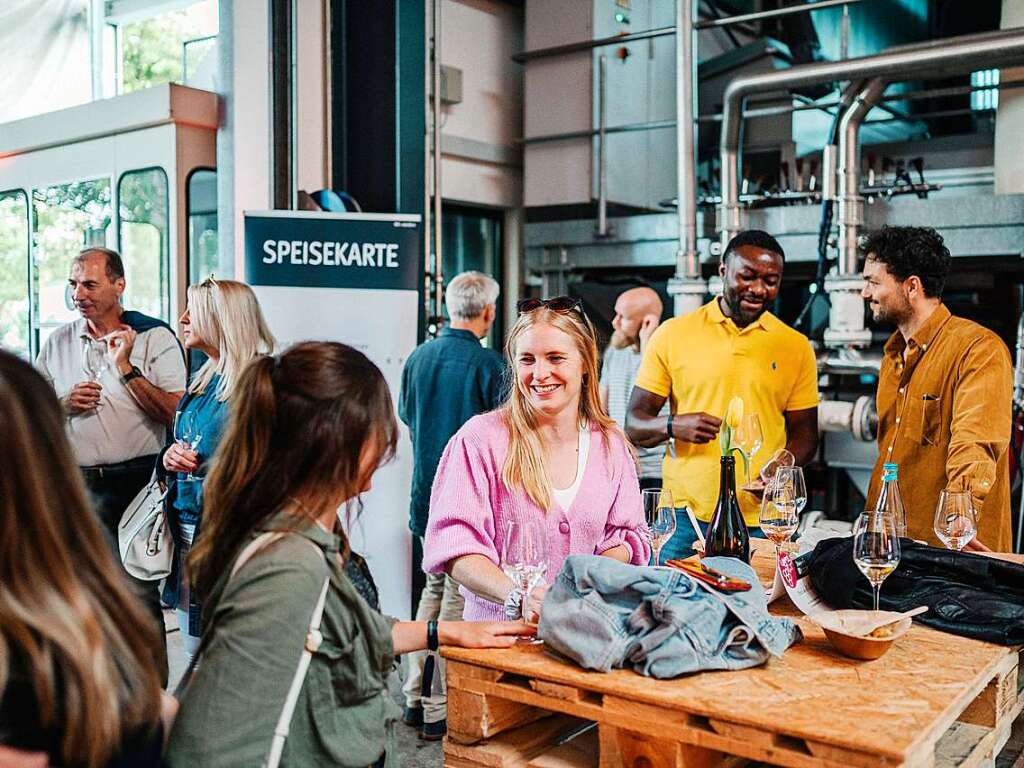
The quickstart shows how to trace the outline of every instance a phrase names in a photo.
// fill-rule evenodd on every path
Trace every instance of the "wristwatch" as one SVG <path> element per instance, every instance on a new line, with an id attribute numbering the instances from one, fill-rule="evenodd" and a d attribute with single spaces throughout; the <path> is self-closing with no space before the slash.
<path id="1" fill-rule="evenodd" d="M 522 604 L 524 597 L 524 592 L 521 587 L 515 586 L 507 595 L 504 602 L 504 611 L 506 619 L 511 620 L 517 620 L 521 618 L 522 612 Z"/>
<path id="2" fill-rule="evenodd" d="M 437 651 L 439 646 L 438 629 L 438 624 L 437 620 L 430 620 L 427 624 L 427 649 L 430 651 Z"/>
<path id="3" fill-rule="evenodd" d="M 127 373 L 121 376 L 121 383 L 126 385 L 133 379 L 144 376 L 141 371 L 136 365 L 132 365 L 131 370 Z"/>

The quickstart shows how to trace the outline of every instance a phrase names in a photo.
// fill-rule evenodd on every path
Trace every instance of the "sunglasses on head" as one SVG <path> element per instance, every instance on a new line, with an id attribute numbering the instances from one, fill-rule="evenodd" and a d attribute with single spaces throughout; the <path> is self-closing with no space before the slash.
<path id="1" fill-rule="evenodd" d="M 582 301 L 568 296 L 561 296 L 545 300 L 533 298 L 520 300 L 517 304 L 517 310 L 519 315 L 526 314 L 544 308 L 557 312 L 566 313 L 573 311 L 577 311 L 582 317 L 583 313 L 582 306 Z"/>

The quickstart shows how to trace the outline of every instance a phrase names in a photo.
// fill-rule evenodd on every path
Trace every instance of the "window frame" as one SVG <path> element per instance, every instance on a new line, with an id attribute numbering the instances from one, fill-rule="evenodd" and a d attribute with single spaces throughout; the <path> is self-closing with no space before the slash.
<path id="1" fill-rule="evenodd" d="M 26 261 L 25 265 L 26 279 L 25 288 L 28 299 L 27 306 L 28 354 L 30 359 L 34 359 L 38 350 L 38 336 L 34 321 L 35 309 L 35 299 L 32 288 L 33 282 L 33 249 L 34 245 L 33 230 L 33 211 L 31 191 L 20 186 L 5 190 L 0 190 L 0 199 L 21 195 L 24 201 L 25 209 L 25 217 L 24 222 L 26 227 L 25 244 L 25 251 Z"/>
<path id="2" fill-rule="evenodd" d="M 164 211 L 166 224 L 161 233 L 160 280 L 161 284 L 160 297 L 162 319 L 168 322 L 172 320 L 171 300 L 170 247 L 171 211 L 169 181 L 169 174 L 162 165 L 146 165 L 122 171 L 117 177 L 114 187 L 114 217 L 116 224 L 116 240 L 118 252 L 124 260 L 122 231 L 124 223 L 144 223 L 123 220 L 121 214 L 121 187 L 126 176 L 158 170 L 162 175 L 165 207 Z"/>

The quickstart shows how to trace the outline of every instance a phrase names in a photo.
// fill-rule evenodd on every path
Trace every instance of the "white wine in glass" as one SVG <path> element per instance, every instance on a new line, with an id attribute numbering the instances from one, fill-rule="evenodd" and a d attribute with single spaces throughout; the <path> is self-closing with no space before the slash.
<path id="1" fill-rule="evenodd" d="M 501 565 L 502 569 L 523 592 L 523 599 L 521 605 L 521 618 L 525 623 L 529 618 L 526 614 L 527 596 L 545 574 L 548 565 L 546 532 L 542 522 L 535 520 L 511 521 L 505 534 Z"/>
<path id="2" fill-rule="evenodd" d="M 879 610 L 880 592 L 882 583 L 898 566 L 900 559 L 900 544 L 896 529 L 896 523 L 891 515 L 882 510 L 867 510 L 858 517 L 853 529 L 853 559 L 858 568 L 872 585 L 874 610 Z"/>
<path id="3" fill-rule="evenodd" d="M 767 538 L 775 544 L 777 557 L 782 543 L 788 541 L 796 530 L 799 522 L 798 511 L 798 506 L 791 486 L 772 482 L 766 489 L 762 501 L 759 518 L 760 528 Z"/>
<path id="4" fill-rule="evenodd" d="M 646 523 L 651 534 L 651 544 L 653 556 L 653 565 L 660 565 L 660 553 L 665 544 L 670 540 L 676 529 L 675 510 L 671 492 L 665 489 L 655 488 L 642 490 L 642 498 Z"/>

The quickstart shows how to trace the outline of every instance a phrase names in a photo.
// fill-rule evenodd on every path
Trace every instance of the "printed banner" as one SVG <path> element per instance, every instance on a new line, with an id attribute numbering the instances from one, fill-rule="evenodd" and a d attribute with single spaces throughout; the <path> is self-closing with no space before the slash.
<path id="1" fill-rule="evenodd" d="M 317 212 L 274 211 L 245 213 L 245 280 L 252 285 L 281 350 L 300 340 L 336 340 L 361 350 L 382 370 L 396 404 L 404 361 L 416 346 L 420 301 L 418 289 L 422 272 L 420 216 L 396 214 L 340 214 Z M 411 537 L 407 526 L 412 468 L 411 443 L 402 424 L 397 458 L 376 472 L 372 490 L 363 496 L 363 511 L 350 527 L 351 547 L 365 557 L 379 588 L 383 613 L 407 619 L 411 603 Z"/>

